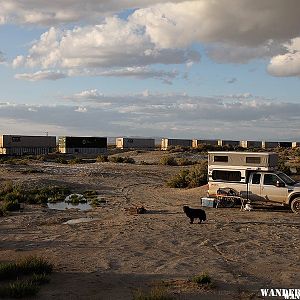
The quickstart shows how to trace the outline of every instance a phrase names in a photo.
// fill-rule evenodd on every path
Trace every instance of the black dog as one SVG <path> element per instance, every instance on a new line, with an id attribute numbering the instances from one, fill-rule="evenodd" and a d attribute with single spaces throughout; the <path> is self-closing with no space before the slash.
<path id="1" fill-rule="evenodd" d="M 187 206 L 183 206 L 183 210 L 187 216 L 189 219 L 190 217 L 190 223 L 193 224 L 194 219 L 199 218 L 199 223 L 203 222 L 201 221 L 206 221 L 206 214 L 204 210 L 200 209 L 194 209 Z"/>

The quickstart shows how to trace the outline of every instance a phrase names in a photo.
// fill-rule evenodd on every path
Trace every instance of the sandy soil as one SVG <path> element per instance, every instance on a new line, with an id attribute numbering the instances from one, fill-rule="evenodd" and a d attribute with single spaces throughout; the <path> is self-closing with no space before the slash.
<path id="1" fill-rule="evenodd" d="M 300 276 L 299 239 L 300 217 L 285 209 L 259 209 L 249 212 L 242 211 L 238 208 L 228 209 L 205 208 L 208 219 L 205 223 L 191 225 L 181 209 L 184 204 L 194 207 L 200 207 L 200 198 L 206 195 L 206 187 L 187 190 L 172 189 L 165 186 L 165 180 L 173 174 L 177 173 L 180 167 L 102 163 L 75 165 L 61 165 L 53 163 L 40 162 L 27 166 L 1 166 L 0 171 L 0 180 L 9 179 L 30 185 L 51 184 L 66 185 L 79 192 L 88 189 L 96 190 L 108 203 L 86 212 L 73 210 L 63 211 L 50 210 L 44 207 L 27 205 L 23 212 L 0 218 L 0 261 L 7 261 L 33 254 L 41 255 L 50 259 L 55 265 L 55 271 L 49 285 L 43 287 L 39 294 L 39 299 L 103 299 L 122 300 L 131 299 L 134 292 L 138 289 L 150 289 L 164 283 L 177 299 L 259 299 L 260 288 L 299 288 Z M 204 289 L 187 282 L 188 278 L 203 272 L 210 274 L 216 287 L 209 289 Z M 144 215 L 132 215 L 127 209 L 137 205 L 143 205 L 149 212 Z M 69 220 L 85 217 L 95 218 L 92 222 L 69 225 L 62 224 Z M 40 174 L 21 174 L 20 170 L 28 167 L 43 170 Z"/>

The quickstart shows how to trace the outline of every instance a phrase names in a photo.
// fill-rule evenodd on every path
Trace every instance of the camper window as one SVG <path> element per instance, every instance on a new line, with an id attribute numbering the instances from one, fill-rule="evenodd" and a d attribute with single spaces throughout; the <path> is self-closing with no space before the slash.
<path id="1" fill-rule="evenodd" d="M 215 180 L 233 181 L 235 182 L 237 181 L 241 181 L 241 172 L 239 171 L 228 171 L 218 170 L 214 170 L 212 173 L 212 179 Z"/>
<path id="2" fill-rule="evenodd" d="M 246 163 L 259 164 L 261 163 L 261 158 L 259 157 L 246 157 Z"/>
<path id="3" fill-rule="evenodd" d="M 214 156 L 214 162 L 228 162 L 228 156 Z"/>

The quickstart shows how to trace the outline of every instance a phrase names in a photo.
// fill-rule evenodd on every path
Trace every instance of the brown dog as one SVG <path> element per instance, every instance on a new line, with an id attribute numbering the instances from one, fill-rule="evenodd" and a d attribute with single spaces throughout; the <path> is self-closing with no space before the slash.
<path id="1" fill-rule="evenodd" d="M 193 224 L 194 219 L 199 219 L 199 223 L 203 222 L 201 221 L 206 221 L 206 214 L 204 210 L 200 209 L 195 209 L 191 208 L 188 206 L 183 206 L 183 211 L 184 211 L 188 218 L 190 218 L 190 223 Z"/>

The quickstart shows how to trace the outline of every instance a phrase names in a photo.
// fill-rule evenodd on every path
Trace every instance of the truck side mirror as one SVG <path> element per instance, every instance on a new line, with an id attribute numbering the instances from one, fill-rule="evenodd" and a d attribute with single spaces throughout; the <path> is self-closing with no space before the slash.
<path id="1" fill-rule="evenodd" d="M 283 182 L 277 181 L 276 184 L 277 187 L 284 187 L 285 185 Z"/>

